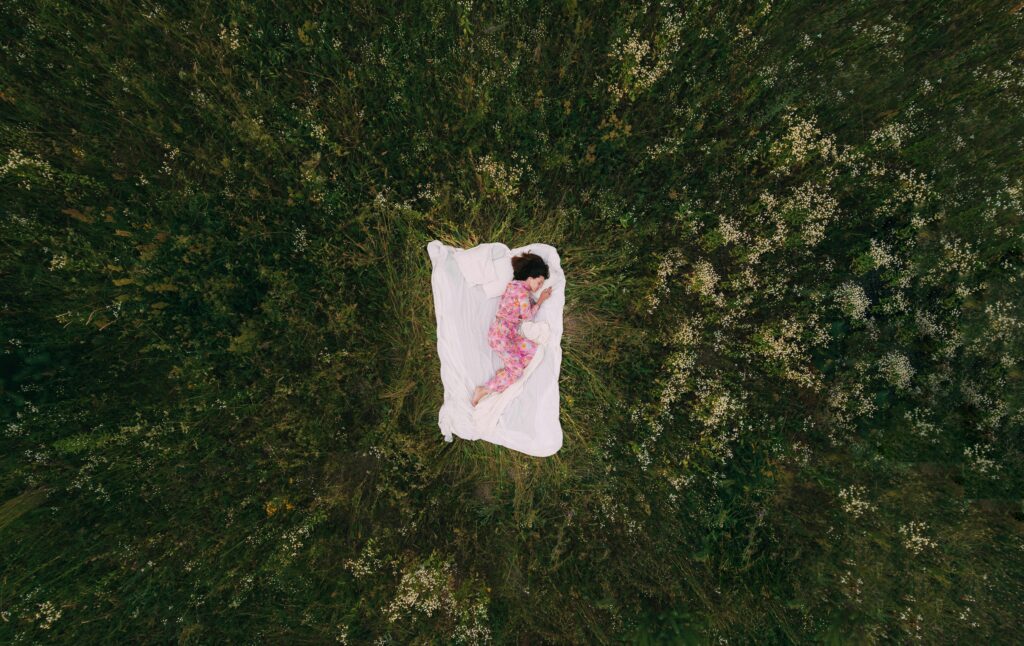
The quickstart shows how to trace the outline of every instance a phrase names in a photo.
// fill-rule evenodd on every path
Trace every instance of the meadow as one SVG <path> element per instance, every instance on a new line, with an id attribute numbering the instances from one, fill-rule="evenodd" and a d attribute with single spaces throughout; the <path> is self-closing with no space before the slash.
<path id="1" fill-rule="evenodd" d="M 1 0 L 0 24 L 0 643 L 351 644 L 1014 644 L 1024 619 L 1024 3 L 986 1 L 482 2 L 149 2 Z M 547 243 L 558 248 L 567 281 L 560 391 L 564 446 L 554 457 L 534 458 L 481 441 L 444 443 L 436 418 L 442 399 L 427 242 L 455 245 Z"/>

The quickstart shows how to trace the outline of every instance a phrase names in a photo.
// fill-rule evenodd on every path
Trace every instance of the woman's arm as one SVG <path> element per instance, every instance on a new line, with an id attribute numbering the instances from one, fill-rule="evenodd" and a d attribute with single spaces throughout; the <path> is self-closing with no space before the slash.
<path id="1" fill-rule="evenodd" d="M 534 303 L 528 292 L 524 292 L 519 297 L 519 309 L 521 318 L 525 320 L 531 320 L 535 315 L 541 304 L 540 302 Z"/>

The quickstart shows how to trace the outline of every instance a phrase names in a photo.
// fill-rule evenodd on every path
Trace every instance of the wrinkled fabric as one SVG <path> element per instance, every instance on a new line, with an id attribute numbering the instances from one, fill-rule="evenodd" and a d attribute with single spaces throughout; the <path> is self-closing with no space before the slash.
<path id="1" fill-rule="evenodd" d="M 438 423 L 446 442 L 456 435 L 467 440 L 481 439 L 537 457 L 552 455 L 561 448 L 563 435 L 559 418 L 559 378 L 562 354 L 560 343 L 563 327 L 565 279 L 556 248 L 545 244 L 533 244 L 513 249 L 502 258 L 494 259 L 496 273 L 511 276 L 511 257 L 529 251 L 545 258 L 550 274 L 541 289 L 552 288 L 551 296 L 524 321 L 520 316 L 519 335 L 534 344 L 534 354 L 517 380 L 510 382 L 503 391 L 487 394 L 474 409 L 470 401 L 475 387 L 483 384 L 504 367 L 502 356 L 490 345 L 489 328 L 495 322 L 504 291 L 491 297 L 483 290 L 486 280 L 475 283 L 468 281 L 455 257 L 459 249 L 434 240 L 427 245 L 432 267 L 431 279 L 437 327 L 437 346 L 445 398 L 438 414 Z M 531 295 L 524 283 L 517 303 L 522 313 L 524 297 L 528 309 Z"/>
<path id="2" fill-rule="evenodd" d="M 500 296 L 504 291 L 508 282 L 513 279 L 513 271 L 508 247 L 501 243 L 485 243 L 469 249 L 459 249 L 454 251 L 453 255 L 463 276 L 470 285 L 482 285 L 485 294 L 489 297 Z"/>

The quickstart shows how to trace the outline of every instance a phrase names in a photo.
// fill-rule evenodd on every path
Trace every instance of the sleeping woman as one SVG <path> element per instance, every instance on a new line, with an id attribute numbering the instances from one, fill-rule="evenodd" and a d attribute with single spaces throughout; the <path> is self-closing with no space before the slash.
<path id="1" fill-rule="evenodd" d="M 543 302 L 550 297 L 552 287 L 546 288 L 534 304 L 530 294 L 542 287 L 545 279 L 549 277 L 548 267 L 540 256 L 529 252 L 512 258 L 514 279 L 507 285 L 501 298 L 495 319 L 488 328 L 488 344 L 502 359 L 504 367 L 483 385 L 475 388 L 472 399 L 472 406 L 476 406 L 479 401 L 490 392 L 502 392 L 522 375 L 526 367 L 535 355 L 537 344 L 519 334 L 519 326 L 522 321 L 532 319 Z"/>

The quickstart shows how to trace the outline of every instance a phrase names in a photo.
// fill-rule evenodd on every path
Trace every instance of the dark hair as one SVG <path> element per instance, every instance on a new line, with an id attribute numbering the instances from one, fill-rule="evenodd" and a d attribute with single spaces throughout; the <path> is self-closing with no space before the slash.
<path id="1" fill-rule="evenodd" d="M 511 261 L 514 273 L 514 280 L 518 280 L 523 281 L 532 277 L 542 276 L 546 279 L 550 277 L 548 267 L 544 260 L 539 256 L 528 252 L 512 258 Z"/>

